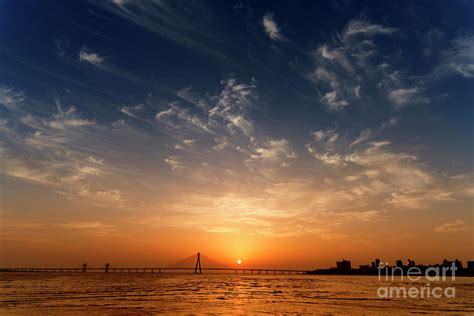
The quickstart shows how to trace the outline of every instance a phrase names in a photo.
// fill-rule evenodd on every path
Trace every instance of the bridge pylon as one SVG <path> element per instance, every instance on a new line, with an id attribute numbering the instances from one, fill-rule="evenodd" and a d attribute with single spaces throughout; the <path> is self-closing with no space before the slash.
<path id="1" fill-rule="evenodd" d="M 197 257 L 197 259 L 194 271 L 195 274 L 199 272 L 197 272 L 198 270 L 199 267 L 199 271 L 200 275 L 202 273 L 201 266 L 200 256 L 200 252 L 198 252 Z"/>

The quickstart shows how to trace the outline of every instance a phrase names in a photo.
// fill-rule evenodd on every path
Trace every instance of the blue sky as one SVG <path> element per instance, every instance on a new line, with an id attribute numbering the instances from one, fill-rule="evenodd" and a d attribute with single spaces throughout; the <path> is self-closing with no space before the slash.
<path id="1" fill-rule="evenodd" d="M 126 234 L 126 223 L 131 221 L 142 227 L 192 228 L 209 233 L 238 234 L 275 237 L 313 235 L 326 240 L 342 240 L 362 234 L 352 228 L 363 223 L 375 236 L 380 226 L 397 225 L 396 233 L 415 236 L 412 217 L 424 221 L 423 234 L 472 233 L 473 159 L 472 139 L 474 59 L 474 4 L 469 1 L 254 1 L 141 1 L 131 0 L 77 1 L 4 1 L 0 1 L 0 113 L 4 233 L 14 240 L 25 223 L 31 223 L 42 237 L 46 226 L 61 229 L 77 229 L 78 233 Z M 25 195 L 36 196 L 35 202 L 21 202 Z M 49 209 L 51 204 L 64 206 L 61 211 Z M 112 213 L 119 217 L 109 220 Z"/>

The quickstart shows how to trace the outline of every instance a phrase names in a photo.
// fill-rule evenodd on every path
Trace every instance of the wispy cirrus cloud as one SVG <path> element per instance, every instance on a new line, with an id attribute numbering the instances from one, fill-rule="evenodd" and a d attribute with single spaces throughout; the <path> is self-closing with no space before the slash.
<path id="1" fill-rule="evenodd" d="M 193 108 L 178 101 L 170 102 L 168 107 L 157 112 L 154 117 L 158 127 L 171 134 L 177 141 L 173 148 L 179 150 L 186 150 L 190 153 L 201 156 L 224 154 L 228 151 L 233 151 L 248 170 L 267 176 L 274 174 L 278 169 L 289 166 L 297 157 L 287 139 L 274 139 L 264 136 L 255 127 L 251 114 L 258 99 L 256 88 L 257 83 L 253 80 L 249 83 L 240 82 L 234 78 L 230 77 L 221 81 L 221 89 L 217 93 L 201 97 L 189 88 L 184 89 L 178 92 L 178 96 L 195 107 Z M 164 160 L 175 171 L 180 171 L 181 175 L 184 175 L 183 171 L 188 171 L 191 177 L 196 177 L 196 173 L 189 168 L 185 168 L 186 161 L 179 161 L 174 154 Z M 225 168 L 229 174 L 232 170 Z"/>
<path id="2" fill-rule="evenodd" d="M 139 120 L 147 120 L 142 117 L 143 115 L 143 111 L 146 107 L 142 104 L 137 104 L 139 105 L 124 105 L 118 108 L 118 112 L 119 111 L 129 117 Z"/>
<path id="3" fill-rule="evenodd" d="M 292 149 L 289 142 L 285 139 L 271 139 L 259 145 L 256 145 L 251 151 L 250 157 L 245 160 L 244 164 L 252 171 L 258 172 L 267 177 L 271 177 L 275 171 L 283 167 L 289 167 L 296 159 L 298 157 Z"/>
<path id="4" fill-rule="evenodd" d="M 341 111 L 353 106 L 377 106 L 375 100 L 384 99 L 396 109 L 411 105 L 422 104 L 427 104 L 431 102 L 425 87 L 429 81 L 422 76 L 410 76 L 399 63 L 394 61 L 397 51 L 387 54 L 381 54 L 378 48 L 376 36 L 392 37 L 398 34 L 398 29 L 374 23 L 367 20 L 353 19 L 346 24 L 340 36 L 336 36 L 329 42 L 322 44 L 312 52 L 314 67 L 307 77 L 312 81 L 319 94 L 319 102 L 331 111 Z M 462 59 L 465 65 L 464 69 L 469 69 L 465 56 Z M 444 70 L 451 68 L 445 63 Z"/>
<path id="5" fill-rule="evenodd" d="M 374 23 L 372 23 L 369 21 L 361 19 L 355 19 L 347 23 L 342 33 L 343 41 L 347 41 L 352 39 L 358 36 L 365 36 L 369 37 L 380 34 L 381 35 L 392 34 L 398 30 L 395 28 L 389 27 Z"/>
<path id="6" fill-rule="evenodd" d="M 128 71 L 122 69 L 118 67 L 112 63 L 108 61 L 106 57 L 86 47 L 82 47 L 78 54 L 78 59 L 81 63 L 85 63 L 93 66 L 95 70 L 100 70 L 105 72 L 122 78 L 134 82 L 139 82 L 144 85 L 149 85 L 148 82 L 139 78 L 134 74 Z M 64 54 L 60 57 L 67 61 L 72 61 L 77 60 Z"/>
<path id="7" fill-rule="evenodd" d="M 350 106 L 349 105 L 348 101 L 342 98 L 339 93 L 335 90 L 328 92 L 320 99 L 321 102 L 327 106 L 329 110 L 340 110 L 348 106 Z"/>
<path id="8" fill-rule="evenodd" d="M 225 135 L 237 139 L 244 137 L 248 140 L 240 140 L 246 142 L 253 139 L 255 131 L 252 120 L 249 115 L 255 102 L 258 98 L 256 91 L 254 82 L 248 83 L 243 83 L 239 82 L 234 78 L 229 78 L 221 81 L 221 89 L 217 94 L 213 94 L 203 98 L 196 95 L 191 95 L 191 89 L 184 89 L 178 92 L 178 96 L 188 102 L 185 104 L 177 100 L 168 103 L 167 106 L 161 109 L 154 114 L 154 120 L 157 122 L 158 126 L 175 135 L 179 134 L 186 138 L 192 138 L 191 134 L 196 132 L 203 133 L 202 137 L 210 137 L 214 138 L 219 134 L 221 139 Z"/>
<path id="9" fill-rule="evenodd" d="M 428 103 L 430 102 L 428 98 L 422 95 L 421 89 L 417 87 L 412 88 L 406 88 L 396 89 L 389 92 L 388 96 L 389 100 L 393 102 L 397 107 L 401 107 L 408 104 L 421 103 Z"/>
<path id="10" fill-rule="evenodd" d="M 312 72 L 308 74 L 308 78 L 312 81 L 320 95 L 319 101 L 331 111 L 340 111 L 349 107 L 367 102 L 366 91 L 371 90 L 375 87 L 382 88 L 379 83 L 387 78 L 396 78 L 382 72 L 387 68 L 380 67 L 376 60 L 390 59 L 378 53 L 375 39 L 376 35 L 389 36 L 397 31 L 395 28 L 387 27 L 364 20 L 355 19 L 348 22 L 344 28 L 341 35 L 333 38 L 331 42 L 322 44 L 312 52 L 314 67 Z M 404 88 L 405 81 L 400 80 L 400 76 L 397 72 L 398 76 L 396 84 L 392 79 L 390 87 L 386 87 L 384 92 L 389 100 L 389 93 L 394 90 Z M 386 63 L 388 68 L 392 67 Z"/>
<path id="11" fill-rule="evenodd" d="M 208 133 L 214 133 L 210 128 L 205 116 L 205 114 L 201 113 L 198 114 L 194 113 L 189 109 L 182 106 L 177 102 L 171 102 L 166 110 L 163 110 L 155 114 L 155 120 L 161 125 L 171 131 L 174 129 L 182 130 L 184 133 L 186 129 L 188 132 L 194 131 Z"/>
<path id="12" fill-rule="evenodd" d="M 380 200 L 385 207 L 392 207 L 406 209 L 422 209 L 439 202 L 452 202 L 463 197 L 465 184 L 458 187 L 448 186 L 446 178 L 435 175 L 422 163 L 416 155 L 403 152 L 397 152 L 390 148 L 392 142 L 385 140 L 374 140 L 377 136 L 370 130 L 363 130 L 358 137 L 353 140 L 341 135 L 334 129 L 317 131 L 313 135 L 313 142 L 306 145 L 308 152 L 318 161 L 334 171 L 333 181 L 340 184 L 346 182 L 343 186 L 349 192 L 361 198 L 365 197 L 369 200 Z"/>
<path id="13" fill-rule="evenodd" d="M 24 100 L 24 96 L 23 92 L 17 91 L 12 88 L 5 86 L 0 86 L 0 104 L 12 111 L 14 111 L 18 109 L 18 108 Z"/>
<path id="14" fill-rule="evenodd" d="M 21 111 L 14 112 L 14 120 L 1 120 L 0 136 L 1 146 L 0 154 L 5 167 L 1 172 L 6 176 L 49 187 L 68 199 L 79 200 L 87 200 L 90 204 L 124 206 L 129 193 L 125 193 L 127 185 L 124 180 L 128 172 L 120 169 L 115 161 L 116 154 L 120 147 L 116 140 L 115 136 L 137 137 L 122 125 L 100 125 L 94 120 L 82 117 L 74 106 L 66 107 L 62 106 L 60 102 L 56 100 L 56 112 L 50 115 L 44 116 L 27 111 L 32 107 L 28 98 Z"/>
<path id="15" fill-rule="evenodd" d="M 219 28 L 212 24 L 213 19 L 207 17 L 211 17 L 211 12 L 206 6 L 199 2 L 151 0 L 147 2 L 132 0 L 118 0 L 116 1 L 91 1 L 91 4 L 99 6 L 118 17 L 168 39 L 180 45 L 192 48 L 215 57 L 222 61 L 230 62 L 227 56 L 219 48 L 221 43 L 226 39 L 215 31 Z M 195 23 L 197 20 L 201 21 L 200 27 L 196 27 Z"/>
<path id="16" fill-rule="evenodd" d="M 438 28 L 437 27 L 433 27 L 424 35 L 422 39 L 423 51 L 424 55 L 428 57 L 438 53 L 438 50 L 442 50 L 439 46 L 439 42 L 445 37 L 445 33 Z"/>
<path id="17" fill-rule="evenodd" d="M 283 139 L 278 140 L 269 140 L 267 144 L 263 147 L 259 147 L 255 149 L 255 153 L 251 155 L 252 159 L 260 160 L 264 160 L 276 162 L 281 162 L 282 159 L 292 159 L 298 156 L 290 149 L 288 140 Z"/>
<path id="18" fill-rule="evenodd" d="M 274 17 L 273 13 L 269 12 L 263 16 L 262 20 L 262 24 L 264 28 L 265 33 L 267 34 L 269 38 L 276 41 L 280 41 L 285 39 L 285 37 L 281 34 L 280 29 L 274 18 Z"/>
<path id="19" fill-rule="evenodd" d="M 441 51 L 439 64 L 435 67 L 434 72 L 435 75 L 442 76 L 454 73 L 467 78 L 474 78 L 474 36 L 470 35 L 461 35 L 451 40 L 449 47 Z"/>

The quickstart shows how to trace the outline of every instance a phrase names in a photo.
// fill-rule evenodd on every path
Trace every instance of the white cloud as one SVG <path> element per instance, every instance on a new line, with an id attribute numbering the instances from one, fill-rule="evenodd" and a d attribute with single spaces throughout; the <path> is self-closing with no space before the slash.
<path id="1" fill-rule="evenodd" d="M 254 188 L 249 192 L 245 192 L 241 189 L 219 193 L 207 194 L 197 193 L 183 194 L 180 199 L 172 201 L 166 208 L 173 210 L 169 216 L 161 216 L 155 219 L 147 219 L 147 223 L 155 223 L 159 225 L 171 225 L 179 227 L 191 227 L 196 225 L 209 232 L 232 232 L 251 235 L 274 236 L 297 236 L 303 234 L 312 234 L 327 239 L 341 238 L 341 233 L 336 230 L 342 224 L 358 222 L 369 222 L 381 220 L 383 212 L 371 209 L 356 209 L 362 205 L 345 191 L 317 189 L 312 182 L 303 180 L 295 180 L 293 181 L 271 183 L 258 190 Z"/>
<path id="2" fill-rule="evenodd" d="M 69 229 L 82 230 L 90 234 L 106 235 L 109 236 L 113 234 L 115 235 L 116 227 L 113 225 L 103 224 L 105 223 L 94 221 L 90 221 L 92 222 L 70 222 L 59 224 L 57 224 L 58 226 L 63 227 Z"/>
<path id="3" fill-rule="evenodd" d="M 113 3 L 117 5 L 123 5 L 128 1 L 126 0 L 112 0 Z"/>
<path id="4" fill-rule="evenodd" d="M 203 111 L 207 111 L 209 108 L 209 104 L 208 100 L 201 99 L 199 96 L 194 94 L 191 88 L 192 87 L 188 87 L 180 90 L 175 94 L 178 96 L 182 99 L 194 105 Z"/>
<path id="5" fill-rule="evenodd" d="M 421 163 L 415 155 L 391 150 L 389 141 L 369 141 L 374 135 L 368 130 L 361 132 L 359 136 L 353 140 L 341 137 L 333 130 L 315 132 L 313 142 L 306 145 L 308 152 L 318 161 L 334 170 L 336 176 L 333 181 L 340 184 L 345 183 L 346 190 L 362 198 L 366 196 L 375 197 L 383 202 L 383 205 L 399 208 L 414 209 L 425 208 L 431 203 L 451 201 L 455 201 L 455 194 L 461 194 L 463 187 L 455 188 L 456 192 L 451 191 Z"/>
<path id="6" fill-rule="evenodd" d="M 181 162 L 181 158 L 173 155 L 168 157 L 164 160 L 166 164 L 168 164 L 173 171 L 181 169 L 183 167 Z"/>
<path id="7" fill-rule="evenodd" d="M 285 139 L 269 139 L 271 140 L 262 141 L 251 148 L 250 157 L 243 161 L 244 163 L 250 171 L 257 172 L 262 176 L 266 178 L 271 178 L 277 175 L 279 171 L 283 168 L 289 167 L 293 163 L 297 156 L 291 148 L 289 142 Z"/>
<path id="8" fill-rule="evenodd" d="M 114 226 L 108 225 L 104 225 L 103 223 L 99 222 L 70 222 L 68 223 L 60 224 L 61 226 L 69 228 L 82 229 L 87 229 L 106 228 L 110 228 Z"/>
<path id="9" fill-rule="evenodd" d="M 331 129 L 329 130 L 320 130 L 313 133 L 313 137 L 318 141 L 324 141 L 331 146 L 338 140 L 339 136 L 339 135 L 335 130 Z"/>
<path id="10" fill-rule="evenodd" d="M 327 69 L 321 67 L 317 67 L 314 72 L 313 74 L 315 78 L 326 83 L 330 85 L 331 87 L 336 88 L 339 86 L 339 79 L 335 73 Z"/>
<path id="11" fill-rule="evenodd" d="M 201 97 L 189 88 L 183 89 L 178 92 L 178 98 L 187 102 L 174 101 L 169 103 L 166 109 L 161 104 L 155 105 L 155 100 L 148 100 L 147 104 L 153 109 L 162 108 L 154 114 L 153 124 L 177 141 L 173 148 L 179 150 L 185 150 L 191 153 L 208 155 L 210 150 L 214 153 L 221 153 L 226 149 L 232 150 L 243 161 L 250 158 L 251 153 L 261 144 L 265 144 L 267 138 L 259 137 L 250 114 L 258 98 L 256 91 L 256 81 L 252 80 L 248 83 L 240 82 L 232 77 L 221 80 L 221 89 L 216 93 L 208 93 L 205 97 Z M 198 175 L 189 168 L 185 168 L 182 173 L 194 178 Z M 170 163 L 175 165 L 174 159 L 168 158 Z"/>
<path id="12" fill-rule="evenodd" d="M 439 65 L 435 69 L 435 73 L 440 75 L 452 73 L 456 73 L 461 75 L 467 78 L 474 78 L 474 36 L 459 36 L 451 41 L 449 48 L 442 52 L 442 59 Z"/>
<path id="13" fill-rule="evenodd" d="M 54 115 L 54 119 L 49 120 L 47 123 L 51 128 L 58 129 L 62 129 L 64 130 L 70 128 L 82 127 L 95 125 L 94 121 L 89 120 L 80 118 L 76 114 L 76 109 L 74 106 L 70 106 L 66 111 L 63 110 L 59 102 L 55 102 L 58 110 L 58 114 Z"/>
<path id="14" fill-rule="evenodd" d="M 444 37 L 446 35 L 439 28 L 435 27 L 434 27 L 422 38 L 423 52 L 427 57 L 429 57 L 438 52 L 435 51 L 438 49 L 438 45 Z"/>
<path id="15" fill-rule="evenodd" d="M 139 105 L 133 106 L 121 106 L 118 110 L 122 113 L 130 117 L 140 120 L 142 120 L 141 116 L 140 118 L 140 113 L 144 108 L 144 106 L 140 104 Z"/>
<path id="16" fill-rule="evenodd" d="M 319 100 L 324 104 L 331 110 L 341 110 L 348 106 L 349 106 L 349 104 L 347 100 L 341 98 L 336 90 L 330 92 L 328 92 Z"/>
<path id="17" fill-rule="evenodd" d="M 306 147 L 309 153 L 322 162 L 327 165 L 338 165 L 344 163 L 343 156 L 335 152 L 337 145 L 336 143 L 340 135 L 334 130 L 320 130 L 313 133 L 314 140 L 314 144 L 307 144 Z"/>
<path id="18" fill-rule="evenodd" d="M 360 91 L 361 89 L 361 85 L 357 85 L 354 89 L 354 91 L 355 95 L 359 98 L 361 98 Z"/>
<path id="19" fill-rule="evenodd" d="M 39 116 L 35 111 L 15 118 L 16 125 L 11 125 L 0 121 L 0 130 L 3 128 L 1 158 L 6 168 L 1 171 L 4 175 L 47 187 L 68 199 L 85 201 L 92 204 L 123 207 L 127 199 L 122 192 L 122 188 L 126 187 L 125 175 L 129 170 L 112 165 L 112 161 L 117 161 L 117 153 L 120 149 L 119 140 L 123 138 L 125 132 L 128 137 L 135 139 L 134 135 L 120 128 L 100 126 L 93 120 L 81 117 L 74 106 L 63 108 L 60 103 L 56 102 L 57 113 L 47 116 Z M 128 153 L 120 152 L 121 159 L 126 159 Z M 30 100 L 25 105 L 25 110 L 31 107 Z"/>
<path id="20" fill-rule="evenodd" d="M 106 57 L 100 55 L 96 53 L 85 47 L 83 47 L 80 51 L 78 55 L 81 62 L 88 63 L 94 66 L 98 69 L 134 82 L 140 82 L 144 86 L 151 86 L 149 80 L 142 80 L 133 74 L 116 66 L 109 62 L 107 62 Z"/>
<path id="21" fill-rule="evenodd" d="M 168 109 L 155 113 L 155 120 L 161 123 L 163 127 L 167 128 L 170 133 L 176 133 L 176 131 L 181 130 L 196 131 L 200 132 L 213 133 L 210 126 L 207 121 L 207 113 L 194 113 L 191 110 L 184 107 L 178 102 L 173 102 L 169 105 L 170 107 Z"/>
<path id="22" fill-rule="evenodd" d="M 166 110 L 161 111 L 157 113 L 156 112 L 155 119 L 159 121 L 160 120 L 165 119 L 169 116 L 175 113 L 176 111 L 177 110 L 173 107 L 171 107 Z"/>
<path id="23" fill-rule="evenodd" d="M 360 143 L 366 142 L 371 136 L 372 135 L 372 131 L 369 129 L 365 129 L 367 130 L 362 131 L 357 139 L 356 139 L 351 143 L 350 143 L 349 147 L 355 146 L 356 145 Z"/>
<path id="24" fill-rule="evenodd" d="M 173 1 L 151 0 L 147 1 L 125 0 L 111 0 L 107 1 L 94 1 L 90 3 L 120 18 L 125 20 L 185 47 L 196 49 L 217 58 L 223 62 L 231 63 L 219 44 L 222 40 L 218 31 L 220 24 L 215 25 L 216 19 L 212 18 L 213 12 L 201 3 L 193 1 Z M 196 27 L 196 21 L 199 21 L 199 27 Z"/>
<path id="25" fill-rule="evenodd" d="M 368 99 L 363 91 L 370 91 L 377 83 L 382 71 L 375 63 L 376 60 L 389 60 L 391 56 L 385 56 L 379 53 L 372 37 L 378 34 L 387 35 L 396 31 L 395 29 L 360 20 L 351 20 L 345 27 L 341 36 L 334 37 L 332 41 L 321 45 L 312 52 L 314 70 L 307 76 L 313 83 L 320 96 L 319 101 L 330 110 L 339 111 L 352 105 L 367 103 Z M 390 91 L 399 88 L 390 86 Z"/>
<path id="26" fill-rule="evenodd" d="M 235 78 L 229 78 L 229 79 L 221 81 L 222 89 L 218 96 L 211 98 L 218 102 L 209 111 L 210 116 L 220 115 L 225 118 L 229 113 L 234 114 L 240 113 L 251 107 L 253 103 L 258 97 L 256 90 L 255 82 L 254 81 L 248 84 L 238 82 Z"/>
<path id="27" fill-rule="evenodd" d="M 81 61 L 88 62 L 98 67 L 101 66 L 104 61 L 104 57 L 99 56 L 98 54 L 90 51 L 83 47 L 79 53 L 79 60 Z"/>
<path id="28" fill-rule="evenodd" d="M 355 19 L 348 22 L 343 31 L 342 36 L 343 40 L 346 41 L 358 35 L 373 36 L 379 34 L 389 34 L 393 33 L 397 31 L 395 28 L 387 27 L 377 24 L 371 23 L 367 21 Z"/>
<path id="29" fill-rule="evenodd" d="M 174 145 L 174 148 L 177 149 L 184 150 L 188 150 L 188 151 L 192 149 L 193 146 L 194 148 L 196 141 L 193 139 L 182 139 L 179 144 Z"/>
<path id="30" fill-rule="evenodd" d="M 322 162 L 327 165 L 339 165 L 344 164 L 345 160 L 343 156 L 338 153 L 328 152 L 320 152 L 316 151 L 313 147 L 309 147 L 307 148 L 309 152 L 309 153 L 313 155 L 314 157 Z"/>
<path id="31" fill-rule="evenodd" d="M 454 220 L 456 221 L 447 222 L 440 225 L 434 228 L 434 231 L 438 233 L 443 233 L 460 232 L 469 230 L 469 227 L 461 220 Z"/>
<path id="32" fill-rule="evenodd" d="M 233 116 L 229 116 L 228 118 L 229 122 L 228 126 L 231 130 L 234 127 L 241 131 L 247 136 L 251 137 L 253 133 L 253 127 L 252 123 L 240 115 L 237 115 Z"/>
<path id="33" fill-rule="evenodd" d="M 262 23 L 265 31 L 269 37 L 273 40 L 283 40 L 284 38 L 280 32 L 280 30 L 278 26 L 273 17 L 273 13 L 267 13 L 263 16 L 262 21 Z"/>
<path id="34" fill-rule="evenodd" d="M 350 73 L 353 71 L 353 68 L 347 57 L 336 49 L 332 50 L 326 45 L 322 45 L 318 50 L 322 57 L 329 60 L 337 62 L 340 65 L 347 71 Z"/>
<path id="35" fill-rule="evenodd" d="M 384 128 L 398 125 L 399 121 L 399 119 L 394 117 L 391 118 L 387 121 L 382 124 L 382 128 Z"/>
<path id="36" fill-rule="evenodd" d="M 193 139 L 185 139 L 182 141 L 185 145 L 189 146 L 193 146 L 195 142 L 195 140 Z"/>
<path id="37" fill-rule="evenodd" d="M 12 88 L 5 86 L 0 86 L 0 104 L 1 104 L 5 107 L 11 111 L 16 111 L 21 103 L 23 102 L 25 98 L 23 92 L 17 91 Z"/>
<path id="38" fill-rule="evenodd" d="M 49 134 L 45 134 L 45 132 L 40 131 L 36 131 L 31 134 L 24 139 L 25 143 L 29 146 L 34 147 L 41 149 L 49 148 L 54 149 L 62 146 L 68 144 L 68 139 L 64 137 L 56 135 Z"/>
<path id="39" fill-rule="evenodd" d="M 227 130 L 232 134 L 236 132 L 240 132 L 251 139 L 253 136 L 253 124 L 247 113 L 257 99 L 256 89 L 255 82 L 248 84 L 238 82 L 233 78 L 221 81 L 223 88 L 217 96 L 212 97 L 212 100 L 216 102 L 214 106 L 208 111 L 209 118 L 213 125 L 219 124 L 219 119 L 223 123 Z"/>
<path id="40" fill-rule="evenodd" d="M 80 199 L 92 204 L 101 205 L 112 205 L 121 207 L 126 201 L 126 199 L 119 190 L 111 188 L 112 184 L 107 182 L 107 178 L 114 176 L 113 185 L 117 185 L 119 178 L 111 170 L 112 168 L 103 164 L 91 161 L 90 157 L 82 160 L 77 157 L 77 153 L 67 152 L 65 154 L 60 152 L 67 145 L 61 144 L 51 148 L 50 155 L 55 157 L 52 159 L 47 157 L 43 158 L 44 152 L 38 152 L 35 161 L 29 161 L 24 157 L 5 151 L 0 155 L 7 169 L 3 172 L 8 176 L 13 177 L 33 183 L 42 185 L 53 188 L 58 193 L 69 199 L 75 200 Z M 26 143 L 31 146 L 35 146 L 35 144 Z M 44 147 L 38 147 L 39 149 L 44 150 Z"/>
<path id="41" fill-rule="evenodd" d="M 96 156 L 90 155 L 87 157 L 87 161 L 92 163 L 95 164 L 103 165 L 104 163 L 104 159 L 100 159 L 95 157 Z"/>
<path id="42" fill-rule="evenodd" d="M 278 140 L 270 140 L 264 144 L 264 146 L 256 148 L 251 156 L 252 159 L 266 161 L 275 163 L 282 164 L 289 160 L 295 159 L 297 156 L 290 148 L 288 140 L 283 139 Z"/>
<path id="43" fill-rule="evenodd" d="M 401 107 L 411 103 L 428 103 L 430 102 L 428 98 L 421 96 L 421 89 L 416 87 L 406 89 L 404 88 L 394 90 L 390 92 L 388 96 L 389 100 L 393 102 L 397 107 Z"/>

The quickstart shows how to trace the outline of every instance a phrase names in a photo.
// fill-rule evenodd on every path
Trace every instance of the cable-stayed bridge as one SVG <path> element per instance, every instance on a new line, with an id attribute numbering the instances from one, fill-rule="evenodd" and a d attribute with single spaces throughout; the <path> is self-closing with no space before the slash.
<path id="1" fill-rule="evenodd" d="M 117 267 L 107 263 L 102 267 L 88 267 L 86 262 L 80 267 L 75 267 L 37 268 L 0 268 L 0 272 L 53 272 L 57 273 L 74 272 L 80 272 L 84 273 L 89 272 L 124 273 L 189 273 L 200 274 L 204 272 L 215 273 L 255 274 L 263 275 L 274 274 L 305 274 L 309 270 L 293 269 L 281 269 L 259 268 L 249 268 L 229 267 L 199 252 L 170 265 L 163 267 Z"/>

